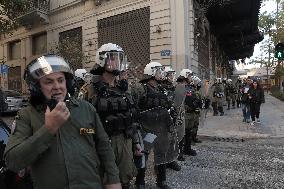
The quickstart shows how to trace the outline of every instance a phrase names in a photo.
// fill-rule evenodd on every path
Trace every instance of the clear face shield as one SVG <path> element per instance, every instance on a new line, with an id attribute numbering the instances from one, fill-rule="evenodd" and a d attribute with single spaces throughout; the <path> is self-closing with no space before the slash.
<path id="1" fill-rule="evenodd" d="M 163 70 L 165 70 L 164 66 L 160 66 L 158 67 L 152 68 L 153 70 L 153 74 L 155 77 L 155 79 L 159 81 L 164 79 L 165 77 L 165 71 Z"/>
<path id="2" fill-rule="evenodd" d="M 105 56 L 105 69 L 110 72 L 115 71 L 115 70 L 118 71 L 126 70 L 128 67 L 128 66 L 124 58 L 124 53 L 122 52 L 106 52 L 104 56 Z"/>
<path id="3" fill-rule="evenodd" d="M 174 71 L 169 71 L 171 72 L 167 72 L 166 75 L 167 79 L 172 82 L 175 80 L 176 76 L 176 72 Z"/>
<path id="4" fill-rule="evenodd" d="M 193 76 L 191 72 L 186 72 L 186 78 L 188 78 L 189 82 L 192 82 L 193 80 Z"/>

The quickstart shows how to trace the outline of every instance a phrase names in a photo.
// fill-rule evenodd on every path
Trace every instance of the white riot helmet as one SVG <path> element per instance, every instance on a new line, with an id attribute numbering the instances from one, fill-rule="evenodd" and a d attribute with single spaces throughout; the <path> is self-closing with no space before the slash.
<path id="1" fill-rule="evenodd" d="M 189 77 L 193 74 L 192 70 L 188 69 L 184 69 L 180 72 L 180 76 L 186 78 L 191 78 Z"/>
<path id="2" fill-rule="evenodd" d="M 232 84 L 232 79 L 227 79 L 227 83 Z"/>
<path id="3" fill-rule="evenodd" d="M 146 78 L 144 79 L 148 79 L 152 77 L 155 77 L 155 79 L 159 80 L 163 79 L 164 75 L 164 67 L 161 63 L 157 62 L 151 62 L 147 64 L 144 69 L 144 75 Z"/>
<path id="4" fill-rule="evenodd" d="M 96 55 L 95 61 L 96 65 L 94 67 L 91 71 L 92 74 L 96 75 L 100 75 L 105 71 L 112 73 L 116 76 L 118 76 L 120 71 L 122 70 L 126 70 L 127 68 L 127 64 L 125 60 L 125 57 L 123 49 L 119 46 L 115 44 L 111 43 L 108 43 L 103 45 L 97 50 Z"/>
<path id="5" fill-rule="evenodd" d="M 201 85 L 201 79 L 197 76 L 192 76 L 192 81 L 193 79 L 194 85 L 197 85 L 195 86 L 200 85 Z"/>
<path id="6" fill-rule="evenodd" d="M 165 75 L 167 78 L 169 80 L 173 82 L 175 79 L 175 74 L 176 74 L 175 70 L 173 70 L 170 66 L 166 66 L 165 69 Z"/>
<path id="7" fill-rule="evenodd" d="M 47 54 L 49 55 L 44 55 L 30 62 L 27 66 L 24 73 L 24 79 L 26 82 L 28 86 L 31 93 L 31 96 L 40 96 L 42 95 L 39 84 L 39 80 L 43 77 L 53 73 L 60 72 L 64 73 L 66 81 L 66 85 L 68 93 L 72 94 L 74 92 L 73 85 L 74 80 L 73 72 L 68 63 L 61 57 L 57 55 L 51 54 Z"/>
<path id="8" fill-rule="evenodd" d="M 75 75 L 77 77 L 82 79 L 83 81 L 84 79 L 84 78 L 87 72 L 85 69 L 79 69 L 75 70 L 74 76 Z"/>

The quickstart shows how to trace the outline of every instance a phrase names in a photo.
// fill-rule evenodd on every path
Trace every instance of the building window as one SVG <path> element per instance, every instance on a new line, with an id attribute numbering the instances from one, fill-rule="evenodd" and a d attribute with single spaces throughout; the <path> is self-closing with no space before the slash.
<path id="1" fill-rule="evenodd" d="M 45 33 L 41 33 L 43 34 L 36 35 L 32 37 L 32 54 L 34 55 L 38 55 L 43 54 L 47 52 L 47 34 Z"/>
<path id="2" fill-rule="evenodd" d="M 21 57 L 21 41 L 13 41 L 15 42 L 11 42 L 9 45 L 9 60 L 13 60 L 20 59 Z"/>

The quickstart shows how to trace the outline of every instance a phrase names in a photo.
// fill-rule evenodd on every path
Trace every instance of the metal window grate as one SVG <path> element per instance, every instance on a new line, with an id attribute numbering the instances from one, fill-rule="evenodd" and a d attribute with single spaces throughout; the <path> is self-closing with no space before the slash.
<path id="1" fill-rule="evenodd" d="M 129 68 L 131 76 L 141 78 L 143 73 L 144 66 L 150 61 L 150 8 L 148 7 L 143 8 L 132 11 L 114 16 L 98 20 L 98 43 L 99 47 L 106 43 L 113 43 L 117 44 L 123 48 L 127 56 L 127 59 L 130 63 Z"/>

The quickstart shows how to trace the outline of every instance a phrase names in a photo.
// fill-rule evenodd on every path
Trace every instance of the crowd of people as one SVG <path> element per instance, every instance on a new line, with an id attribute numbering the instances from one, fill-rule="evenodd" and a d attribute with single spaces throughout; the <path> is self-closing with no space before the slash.
<path id="1" fill-rule="evenodd" d="M 132 179 L 137 189 L 144 189 L 147 164 L 149 154 L 153 153 L 157 187 L 164 189 L 170 188 L 167 183 L 166 173 L 167 167 L 176 171 L 182 170 L 178 161 L 185 161 L 185 156 L 196 156 L 196 151 L 192 148 L 192 144 L 201 142 L 197 135 L 201 113 L 212 105 L 215 116 L 224 116 L 224 98 L 226 98 L 228 109 L 242 106 L 244 114 L 244 121 L 248 122 L 251 115 L 252 124 L 259 121 L 260 104 L 264 101 L 264 94 L 257 81 L 238 82 L 234 86 L 231 79 L 225 81 L 220 78 L 216 79 L 213 85 L 209 89 L 208 82 L 203 82 L 191 69 L 184 69 L 178 74 L 170 67 L 165 67 L 161 63 L 152 61 L 146 65 L 143 71 L 143 77 L 139 82 L 131 83 L 128 78 L 127 70 L 128 66 L 125 60 L 125 54 L 122 48 L 115 44 L 109 43 L 101 46 L 96 53 L 95 65 L 88 74 L 85 70 L 78 70 L 74 76 L 69 64 L 62 57 L 55 55 L 45 55 L 38 58 L 28 64 L 25 70 L 24 78 L 30 90 L 30 105 L 19 112 L 13 124 L 11 134 L 5 150 L 4 158 L 8 169 L 15 172 L 27 169 L 31 171 L 33 187 L 42 189 L 47 188 L 83 188 L 130 189 Z"/>
<path id="2" fill-rule="evenodd" d="M 259 79 L 253 79 L 249 76 L 243 79 L 239 78 L 234 84 L 231 79 L 225 79 L 217 78 L 214 84 L 212 89 L 213 93 L 212 98 L 213 99 L 212 104 L 214 111 L 214 116 L 218 115 L 218 109 L 220 112 L 220 116 L 224 115 L 223 104 L 225 101 L 227 104 L 227 110 L 238 108 L 242 108 L 243 116 L 243 122 L 249 123 L 251 125 L 255 125 L 256 123 L 260 123 L 260 108 L 261 104 L 265 102 L 265 98 L 264 91 L 262 87 Z"/>

